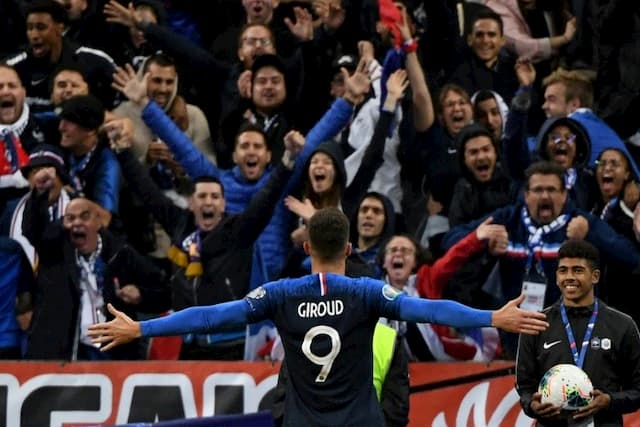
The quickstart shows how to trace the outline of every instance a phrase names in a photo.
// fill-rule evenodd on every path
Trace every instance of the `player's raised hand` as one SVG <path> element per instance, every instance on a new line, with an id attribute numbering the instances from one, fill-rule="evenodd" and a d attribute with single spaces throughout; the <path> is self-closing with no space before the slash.
<path id="1" fill-rule="evenodd" d="M 108 344 L 100 348 L 101 351 L 107 351 L 116 346 L 125 344 L 141 336 L 141 331 L 139 322 L 134 321 L 124 313 L 116 309 L 110 304 L 108 304 L 108 310 L 114 317 L 112 321 L 90 325 L 88 329 L 88 335 L 92 338 L 92 342 L 98 344 Z"/>
<path id="2" fill-rule="evenodd" d="M 535 335 L 548 328 L 549 324 L 545 321 L 546 317 L 543 313 L 524 310 L 518 307 L 524 300 L 525 297 L 523 293 L 519 297 L 510 301 L 501 308 L 492 312 L 492 326 L 496 327 L 508 332 L 521 333 Z"/>

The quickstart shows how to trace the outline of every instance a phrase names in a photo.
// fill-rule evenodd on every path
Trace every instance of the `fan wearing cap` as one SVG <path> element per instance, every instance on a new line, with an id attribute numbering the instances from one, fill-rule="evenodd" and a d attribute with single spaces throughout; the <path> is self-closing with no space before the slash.
<path id="1" fill-rule="evenodd" d="M 99 133 L 99 129 L 104 121 L 105 111 L 100 101 L 91 95 L 83 95 L 73 97 L 62 103 L 57 111 L 60 118 L 59 129 L 61 137 L 60 144 L 67 154 L 66 158 L 69 169 L 70 185 L 75 193 L 81 194 L 97 203 L 103 210 L 102 217 L 106 224 L 110 223 L 112 215 L 118 212 L 120 184 L 120 170 L 119 165 L 115 157 L 108 147 L 105 138 Z"/>
<path id="2" fill-rule="evenodd" d="M 61 218 L 65 208 L 70 199 L 70 195 L 64 187 L 69 181 L 65 165 L 64 156 L 60 149 L 54 146 L 46 144 L 42 144 L 35 147 L 30 155 L 28 164 L 21 168 L 21 173 L 28 182 L 31 191 L 42 191 L 45 186 L 49 188 L 49 211 L 51 222 Z M 10 220 L 8 235 L 20 243 L 32 266 L 36 268 L 37 256 L 33 247 L 24 235 L 22 227 L 22 221 L 25 205 L 31 194 L 30 192 L 23 197 L 8 204 L 7 209 Z"/>
<path id="3" fill-rule="evenodd" d="M 26 24 L 29 47 L 25 50 L 5 60 L 8 65 L 14 66 L 26 88 L 27 101 L 34 112 L 50 111 L 53 109 L 49 94 L 49 82 L 55 69 L 62 65 L 76 65 L 84 71 L 92 93 L 96 95 L 104 103 L 109 106 L 113 103 L 115 94 L 110 85 L 111 78 L 115 65 L 111 57 L 102 51 L 77 45 L 63 37 L 64 25 L 67 19 L 67 13 L 62 5 L 53 0 L 37 0 L 28 4 L 26 12 Z"/>

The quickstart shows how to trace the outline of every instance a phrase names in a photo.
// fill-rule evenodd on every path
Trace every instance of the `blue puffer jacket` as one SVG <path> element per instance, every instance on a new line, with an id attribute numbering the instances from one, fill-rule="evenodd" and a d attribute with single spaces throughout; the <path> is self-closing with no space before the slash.
<path id="1" fill-rule="evenodd" d="M 252 197 L 268 180 L 272 170 L 269 166 L 259 181 L 251 182 L 242 176 L 237 166 L 227 170 L 217 168 L 197 149 L 193 143 L 173 122 L 155 102 L 151 101 L 143 110 L 142 117 L 146 125 L 166 143 L 176 159 L 192 178 L 203 176 L 216 176 L 222 183 L 225 191 L 226 209 L 227 213 L 238 213 L 244 210 Z M 286 260 L 290 246 L 290 225 L 294 217 L 280 200 L 274 211 L 273 217 L 254 245 L 250 289 L 277 278 Z M 352 106 L 342 99 L 338 99 L 307 135 L 304 149 L 296 161 L 294 171 L 282 196 L 290 194 L 300 181 L 307 160 L 320 143 L 333 137 L 348 123 L 353 110 Z"/>
<path id="2" fill-rule="evenodd" d="M 614 130 L 605 123 L 601 118 L 597 116 L 589 109 L 582 108 L 575 111 L 568 116 L 581 124 L 585 129 L 589 136 L 591 143 L 590 157 L 587 164 L 591 167 L 595 167 L 595 163 L 601 152 L 608 148 L 615 148 L 623 152 L 629 161 L 635 177 L 640 179 L 640 171 L 634 161 L 622 139 L 616 134 Z"/>

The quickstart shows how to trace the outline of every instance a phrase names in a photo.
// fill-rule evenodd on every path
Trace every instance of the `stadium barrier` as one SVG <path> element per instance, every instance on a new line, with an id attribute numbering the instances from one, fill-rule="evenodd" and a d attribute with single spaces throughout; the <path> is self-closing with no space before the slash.
<path id="1" fill-rule="evenodd" d="M 272 390 L 276 384 L 279 366 L 266 362 L 255 363 L 237 362 L 166 362 L 96 362 L 92 363 L 18 362 L 0 362 L 0 426 L 15 427 L 60 427 L 126 424 L 143 425 L 171 420 L 257 412 L 269 409 L 272 401 Z M 410 363 L 411 400 L 410 427 L 498 427 L 503 426 L 528 427 L 533 423 L 521 411 L 515 391 L 512 362 L 494 362 L 489 364 L 479 363 Z M 625 417 L 625 426 L 640 427 L 640 413 Z M 203 420 L 177 423 L 182 426 L 206 426 Z"/>

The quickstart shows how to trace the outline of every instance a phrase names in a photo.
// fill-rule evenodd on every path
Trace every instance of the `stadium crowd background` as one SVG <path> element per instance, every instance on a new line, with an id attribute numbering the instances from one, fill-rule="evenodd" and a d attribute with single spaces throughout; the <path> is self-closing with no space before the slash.
<path id="1" fill-rule="evenodd" d="M 428 298 L 450 298 L 478 308 L 494 309 L 523 291 L 523 281 L 532 285 L 526 301 L 539 309 L 556 301 L 555 253 L 565 239 L 586 239 L 602 253 L 603 274 L 596 293 L 609 304 L 640 320 L 636 297 L 640 220 L 638 179 L 640 76 L 640 3 L 618 0 L 519 0 L 453 1 L 285 0 L 135 1 L 131 4 L 88 0 L 42 1 L 1 0 L 0 24 L 0 202 L 2 310 L 0 314 L 0 354 L 7 359 L 164 359 L 257 360 L 282 358 L 277 334 L 269 324 L 251 325 L 249 329 L 139 343 L 107 354 L 98 352 L 86 336 L 86 327 L 107 317 L 106 302 L 140 319 L 183 308 L 239 299 L 266 281 L 309 273 L 309 260 L 302 250 L 306 221 L 319 207 L 338 206 L 352 219 L 352 248 L 346 274 L 376 276 L 408 294 Z M 514 339 L 489 328 L 469 330 L 382 320 L 397 332 L 399 347 L 412 361 L 509 359 L 515 357 Z M 489 215 L 496 226 L 481 240 L 476 230 Z M 293 156 L 288 148 L 304 143 L 301 154 Z"/>

